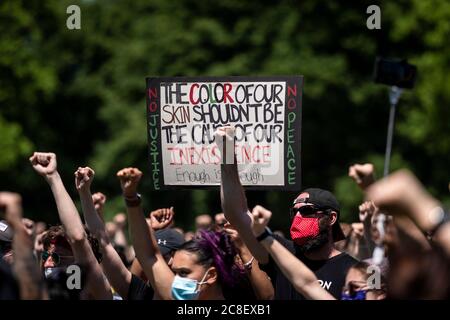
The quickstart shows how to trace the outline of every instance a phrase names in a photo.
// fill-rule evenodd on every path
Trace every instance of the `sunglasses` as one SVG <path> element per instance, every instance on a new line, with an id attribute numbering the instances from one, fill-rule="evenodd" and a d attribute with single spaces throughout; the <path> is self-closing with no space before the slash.
<path id="1" fill-rule="evenodd" d="M 48 258 L 51 257 L 55 265 L 59 265 L 61 261 L 61 258 L 71 258 L 74 256 L 66 256 L 60 255 L 54 252 L 50 254 L 48 251 L 43 251 L 41 256 L 43 262 L 47 261 Z"/>
<path id="2" fill-rule="evenodd" d="M 302 216 L 310 216 L 320 212 L 326 213 L 330 210 L 329 208 L 312 205 L 306 205 L 297 208 L 293 206 L 290 210 L 291 219 L 292 218 L 298 213 Z"/>

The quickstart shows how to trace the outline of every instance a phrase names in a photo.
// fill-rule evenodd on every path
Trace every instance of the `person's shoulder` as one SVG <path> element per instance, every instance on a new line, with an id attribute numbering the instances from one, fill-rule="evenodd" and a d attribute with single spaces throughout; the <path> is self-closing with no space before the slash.
<path id="1" fill-rule="evenodd" d="M 339 263 L 344 265 L 350 267 L 360 261 L 356 259 L 350 255 L 345 252 L 342 252 L 340 253 L 334 257 L 336 259 L 332 259 Z"/>

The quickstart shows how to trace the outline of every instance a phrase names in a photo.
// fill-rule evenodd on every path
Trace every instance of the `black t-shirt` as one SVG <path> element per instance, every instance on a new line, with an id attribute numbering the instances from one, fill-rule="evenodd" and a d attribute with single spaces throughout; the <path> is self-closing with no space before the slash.
<path id="1" fill-rule="evenodd" d="M 294 244 L 293 241 L 274 235 L 274 238 L 277 240 L 309 268 L 313 271 L 323 288 L 324 288 L 337 299 L 339 300 L 345 283 L 345 279 L 348 269 L 358 261 L 346 253 L 342 253 L 327 260 L 310 260 L 306 258 Z M 295 289 L 279 268 L 270 255 L 269 262 L 264 265 L 260 265 L 262 269 L 268 274 L 272 281 L 275 291 L 275 299 L 280 300 L 304 300 L 305 298 L 299 293 Z"/>
<path id="2" fill-rule="evenodd" d="M 154 291 L 151 286 L 150 286 L 144 281 L 140 278 L 132 274 L 132 276 L 128 291 L 128 300 L 153 300 L 154 292 Z"/>

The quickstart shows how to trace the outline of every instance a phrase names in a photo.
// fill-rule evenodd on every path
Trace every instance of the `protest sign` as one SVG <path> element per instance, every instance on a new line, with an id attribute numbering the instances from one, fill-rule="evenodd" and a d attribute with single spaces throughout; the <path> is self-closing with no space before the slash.
<path id="1" fill-rule="evenodd" d="M 301 121 L 303 76 L 275 76 L 272 77 L 147 77 L 147 119 L 151 177 L 151 186 L 156 190 L 174 187 L 207 187 L 220 185 L 220 173 L 221 153 L 214 141 L 214 132 L 219 126 L 230 125 L 235 126 L 235 150 L 241 182 L 244 186 L 255 188 L 298 190 L 300 186 L 301 150 Z"/>

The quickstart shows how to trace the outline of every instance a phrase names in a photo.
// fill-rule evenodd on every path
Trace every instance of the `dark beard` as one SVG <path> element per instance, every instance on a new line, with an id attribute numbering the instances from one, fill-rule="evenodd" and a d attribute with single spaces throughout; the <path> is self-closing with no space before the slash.
<path id="1" fill-rule="evenodd" d="M 319 226 L 319 234 L 315 237 L 311 239 L 307 240 L 307 242 L 300 246 L 298 246 L 299 250 L 303 253 L 313 252 L 314 251 L 321 248 L 322 247 L 329 241 L 329 226 L 324 223 L 325 222 L 320 221 Z"/>

